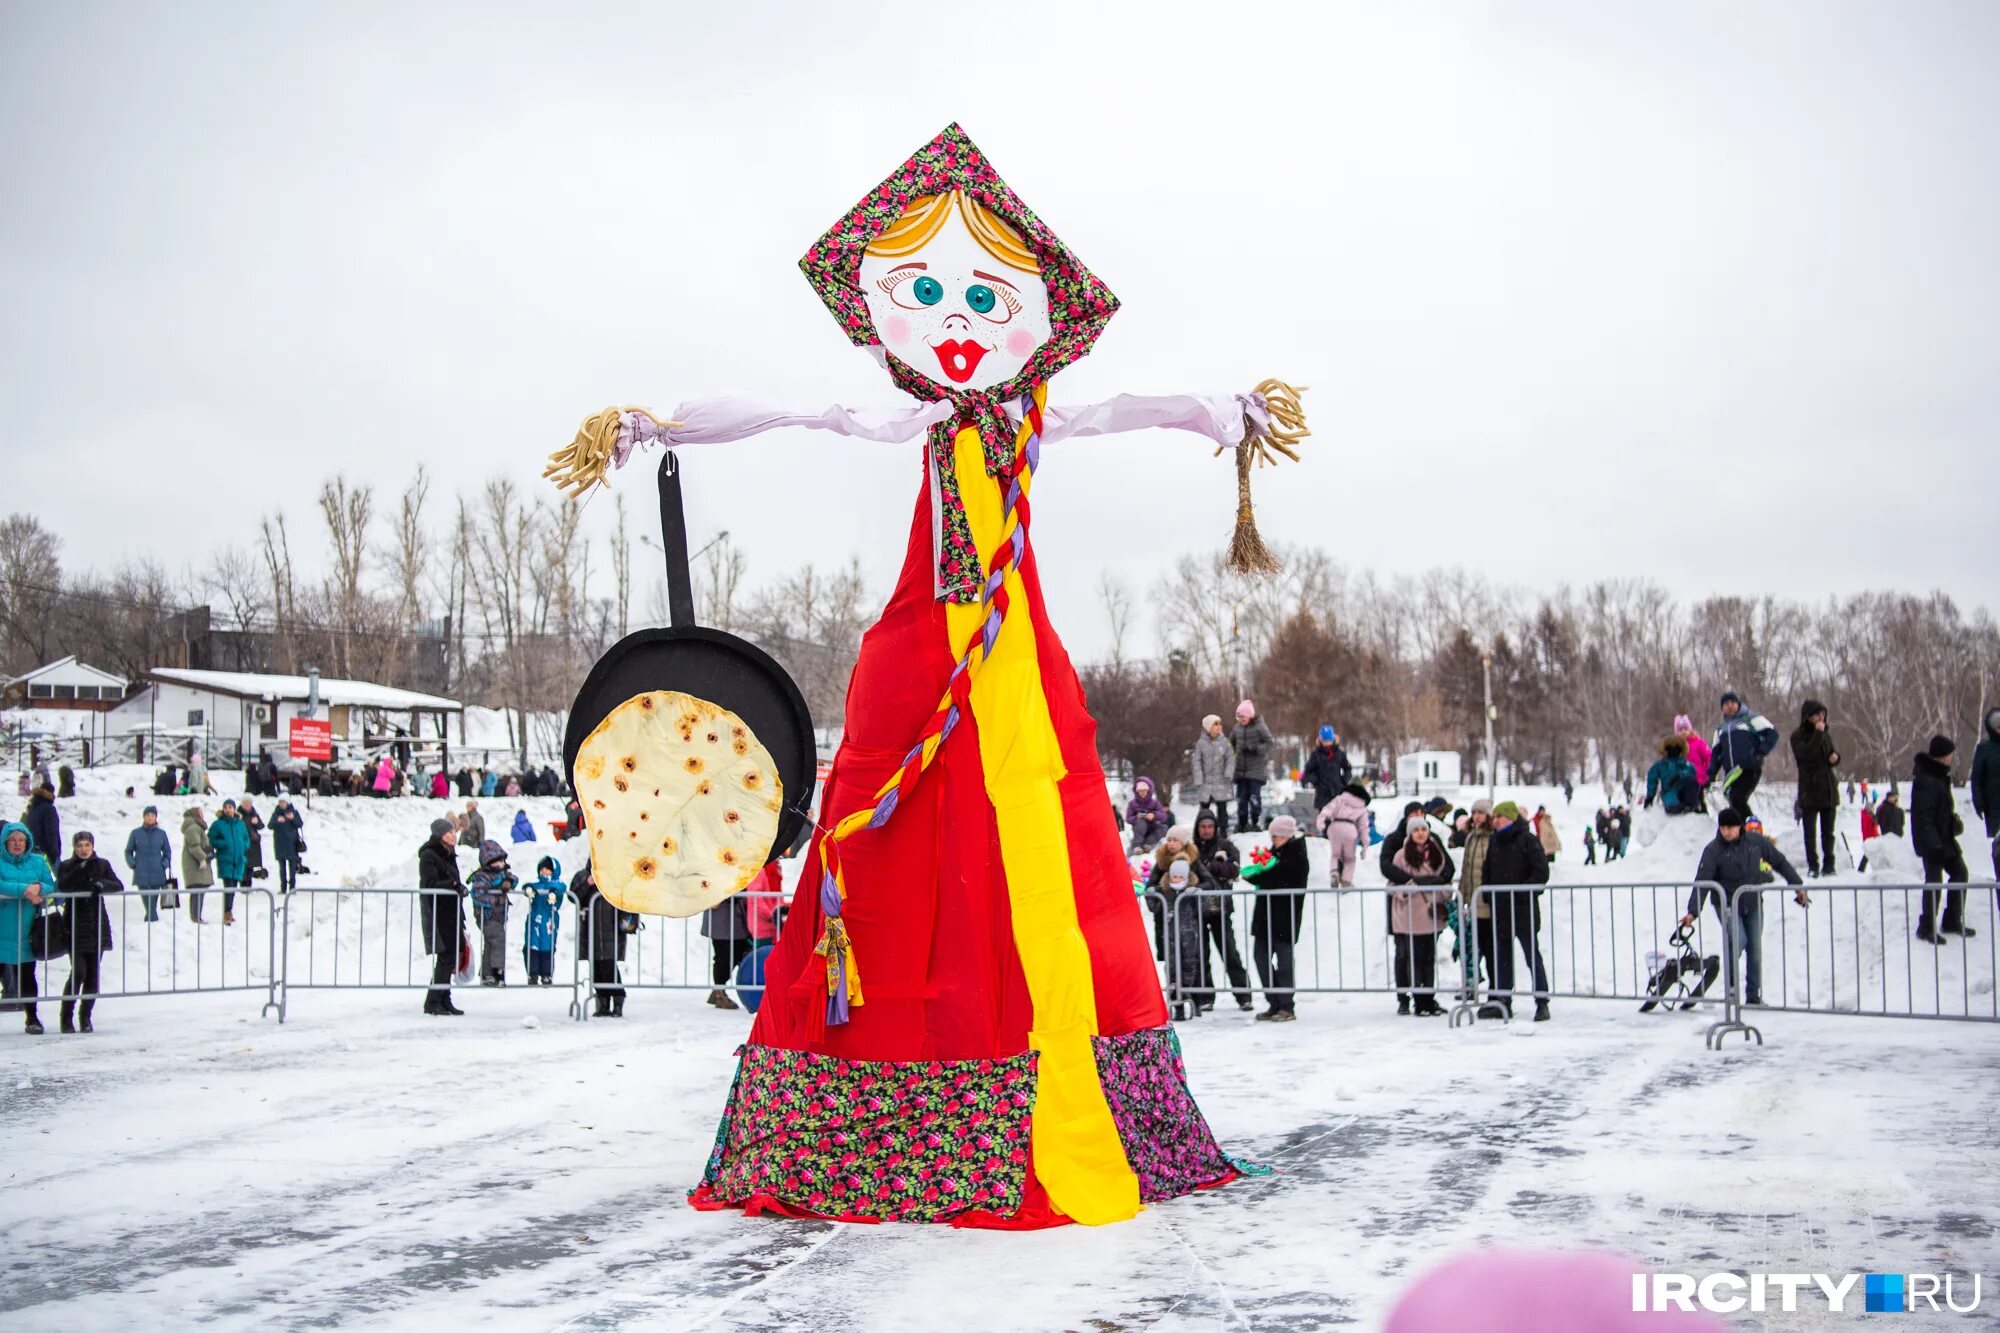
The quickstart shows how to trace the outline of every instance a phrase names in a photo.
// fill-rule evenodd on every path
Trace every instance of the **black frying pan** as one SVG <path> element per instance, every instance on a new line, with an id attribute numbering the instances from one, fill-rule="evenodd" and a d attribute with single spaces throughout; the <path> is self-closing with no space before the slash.
<path id="1" fill-rule="evenodd" d="M 565 766 L 574 790 L 576 757 L 584 741 L 610 713 L 631 697 L 654 690 L 675 690 L 712 702 L 740 716 L 777 763 L 786 805 L 766 861 L 792 846 L 807 822 L 816 781 L 816 749 L 810 713 L 799 689 L 781 666 L 760 648 L 727 632 L 695 625 L 686 531 L 676 454 L 668 450 L 659 469 L 660 512 L 667 572 L 670 627 L 636 631 L 609 649 L 592 668 L 572 704 L 564 745 Z"/>

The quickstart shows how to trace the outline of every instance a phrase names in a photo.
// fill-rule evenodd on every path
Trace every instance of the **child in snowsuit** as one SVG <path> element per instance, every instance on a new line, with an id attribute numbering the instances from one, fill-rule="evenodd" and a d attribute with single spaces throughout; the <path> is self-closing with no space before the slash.
<path id="1" fill-rule="evenodd" d="M 1171 811 L 1156 797 L 1154 784 L 1150 778 L 1142 776 L 1135 781 L 1133 798 L 1127 804 L 1125 815 L 1131 835 L 1128 855 L 1151 850 L 1161 839 L 1172 822 Z"/>
<path id="2" fill-rule="evenodd" d="M 1333 887 L 1352 887 L 1360 847 L 1367 845 L 1369 815 L 1364 791 L 1350 784 L 1323 807 L 1318 816 L 1318 829 L 1329 841 L 1330 883 Z"/>
<path id="3" fill-rule="evenodd" d="M 487 986 L 504 986 L 505 936 L 510 894 L 518 887 L 518 881 L 508 868 L 507 855 L 498 843 L 490 840 L 481 845 L 480 865 L 467 882 L 482 940 L 480 985 Z"/>
<path id="4" fill-rule="evenodd" d="M 560 909 L 567 890 L 566 882 L 561 878 L 561 866 L 553 857 L 545 856 L 537 864 L 537 878 L 528 886 L 529 914 L 523 947 L 529 985 L 553 986 L 553 964 L 559 927 Z"/>
<path id="5" fill-rule="evenodd" d="M 536 836 L 533 824 L 524 810 L 517 810 L 510 832 L 511 842 L 518 844 L 536 842 Z"/>

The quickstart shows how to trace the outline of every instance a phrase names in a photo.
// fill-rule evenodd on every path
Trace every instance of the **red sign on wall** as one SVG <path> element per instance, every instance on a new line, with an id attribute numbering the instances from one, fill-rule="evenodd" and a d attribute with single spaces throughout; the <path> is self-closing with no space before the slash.
<path id="1" fill-rule="evenodd" d="M 295 717 L 289 720 L 289 757 L 296 759 L 325 761 L 333 759 L 331 720 L 299 718 Z"/>

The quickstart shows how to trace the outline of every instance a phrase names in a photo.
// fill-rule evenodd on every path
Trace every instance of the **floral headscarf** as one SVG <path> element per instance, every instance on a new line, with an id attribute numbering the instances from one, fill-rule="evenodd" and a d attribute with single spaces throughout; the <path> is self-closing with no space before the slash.
<path id="1" fill-rule="evenodd" d="M 929 443 L 942 518 L 937 550 L 940 595 L 952 602 L 978 602 L 984 574 L 980 553 L 974 548 L 953 464 L 952 441 L 959 430 L 972 426 L 980 433 L 988 475 L 999 478 L 1012 474 L 1015 431 L 1003 408 L 1088 353 L 1118 305 L 1117 298 L 1005 184 L 956 122 L 917 151 L 828 230 L 800 260 L 802 270 L 855 345 L 878 350 L 898 387 L 925 401 L 950 400 L 954 415 L 930 428 Z M 859 288 L 858 275 L 866 249 L 918 199 L 957 190 L 1013 225 L 1037 260 L 1049 294 L 1051 333 L 1013 379 L 988 389 L 956 389 L 936 383 L 883 348 Z"/>

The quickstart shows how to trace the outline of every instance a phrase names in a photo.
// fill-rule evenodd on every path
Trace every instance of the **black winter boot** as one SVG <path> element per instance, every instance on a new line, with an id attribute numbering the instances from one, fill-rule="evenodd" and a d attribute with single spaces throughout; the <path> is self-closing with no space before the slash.
<path id="1" fill-rule="evenodd" d="M 74 1002 L 66 1000 L 60 1004 L 59 1019 L 59 1030 L 61 1034 L 71 1035 L 75 1034 L 74 1015 L 75 1006 Z"/>
<path id="2" fill-rule="evenodd" d="M 78 1019 L 79 1031 L 86 1034 L 94 1032 L 92 1016 L 95 1001 L 90 1000 L 80 1001 Z"/>
<path id="3" fill-rule="evenodd" d="M 35 1006 L 31 1005 L 27 1007 L 24 1027 L 24 1031 L 30 1035 L 42 1035 L 45 1030 L 40 1020 Z"/>
<path id="4" fill-rule="evenodd" d="M 623 1018 L 625 996 L 622 992 L 612 997 L 610 1017 Z"/>

